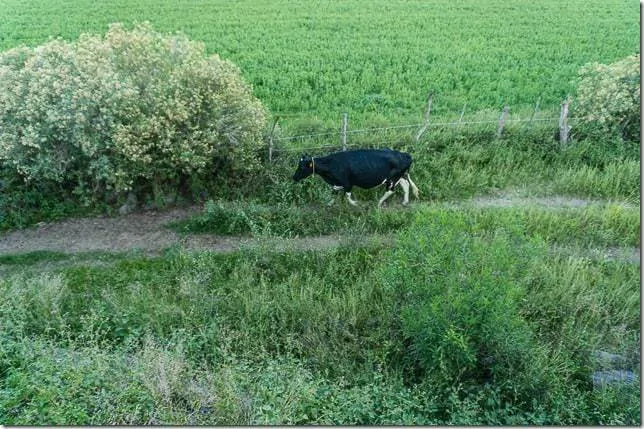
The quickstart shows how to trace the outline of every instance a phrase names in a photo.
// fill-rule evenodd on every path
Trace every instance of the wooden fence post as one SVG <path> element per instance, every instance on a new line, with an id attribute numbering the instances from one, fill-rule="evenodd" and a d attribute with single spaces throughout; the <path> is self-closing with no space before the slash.
<path id="1" fill-rule="evenodd" d="M 461 123 L 465 112 L 467 103 L 464 104 L 461 114 L 460 113 L 460 117 L 458 123 L 459 127 Z"/>
<path id="2" fill-rule="evenodd" d="M 504 106 L 503 111 L 499 120 L 498 128 L 497 130 L 496 137 L 499 138 L 501 137 L 504 126 L 507 119 L 509 110 L 509 106 L 505 105 L 507 106 Z"/>
<path id="3" fill-rule="evenodd" d="M 559 132 L 560 142 L 562 145 L 566 145 L 568 140 L 568 133 L 569 129 L 568 122 L 568 117 L 567 119 L 568 114 L 569 98 L 567 98 L 561 105 L 561 112 L 559 122 Z"/>
<path id="4" fill-rule="evenodd" d="M 531 125 L 534 118 L 538 112 L 539 108 L 540 101 L 540 97 L 539 97 L 536 103 L 534 112 L 533 113 L 530 119 L 530 120 L 529 124 Z"/>
<path id="5" fill-rule="evenodd" d="M 420 130 L 418 132 L 415 138 L 415 140 L 417 143 L 424 132 L 425 132 L 429 124 L 429 120 L 431 109 L 433 98 L 433 92 L 430 91 L 429 95 L 428 96 L 427 107 L 424 118 L 424 123 Z"/>
<path id="6" fill-rule="evenodd" d="M 341 136 L 343 151 L 347 151 L 347 132 L 348 118 L 348 114 L 344 112 L 343 116 L 343 120 L 342 127 Z"/>
<path id="7" fill-rule="evenodd" d="M 273 124 L 271 130 L 269 137 L 269 162 L 272 162 L 273 146 L 273 134 L 278 121 L 280 117 L 276 116 Z"/>

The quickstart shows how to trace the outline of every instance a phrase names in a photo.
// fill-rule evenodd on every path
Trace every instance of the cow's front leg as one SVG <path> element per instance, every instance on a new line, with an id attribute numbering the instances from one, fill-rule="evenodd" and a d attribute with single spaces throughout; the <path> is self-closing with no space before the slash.
<path id="1" fill-rule="evenodd" d="M 352 193 L 349 191 L 350 192 L 346 192 L 347 200 L 348 198 L 349 203 L 353 205 L 353 206 L 357 206 L 358 204 L 358 202 L 352 197 Z"/>
<path id="2" fill-rule="evenodd" d="M 389 179 L 385 179 L 382 183 L 386 185 L 387 190 L 381 199 L 379 200 L 378 207 L 380 209 L 386 200 L 394 193 L 394 189 L 398 182 L 394 182 Z"/>
<path id="3" fill-rule="evenodd" d="M 383 203 L 395 192 L 391 190 L 387 190 L 385 194 L 383 196 L 379 201 L 378 206 L 378 208 L 382 208 Z"/>

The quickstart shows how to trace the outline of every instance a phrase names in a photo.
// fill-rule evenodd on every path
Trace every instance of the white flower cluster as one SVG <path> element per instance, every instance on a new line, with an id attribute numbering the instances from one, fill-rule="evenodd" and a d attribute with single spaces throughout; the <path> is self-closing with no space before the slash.
<path id="1" fill-rule="evenodd" d="M 622 137 L 639 141 L 640 117 L 640 55 L 636 54 L 609 65 L 597 64 L 591 64 L 582 68 L 580 72 L 580 81 L 578 87 L 578 95 L 575 103 L 577 114 L 585 124 L 598 128 L 602 132 L 609 134 L 616 133 Z"/>
<path id="2" fill-rule="evenodd" d="M 163 183 L 175 181 L 178 177 L 204 173 L 213 166 L 217 157 L 226 159 L 234 169 L 253 169 L 258 163 L 252 155 L 261 143 L 267 112 L 241 78 L 239 69 L 235 65 L 216 56 L 206 56 L 203 44 L 191 41 L 182 35 L 165 36 L 155 32 L 148 23 L 138 25 L 129 31 L 119 24 L 112 24 L 105 36 L 83 35 L 74 44 L 56 40 L 35 48 L 16 48 L 0 54 L 0 166 L 3 174 L 12 174 L 28 183 L 53 181 L 93 190 L 128 191 L 140 179 Z"/>

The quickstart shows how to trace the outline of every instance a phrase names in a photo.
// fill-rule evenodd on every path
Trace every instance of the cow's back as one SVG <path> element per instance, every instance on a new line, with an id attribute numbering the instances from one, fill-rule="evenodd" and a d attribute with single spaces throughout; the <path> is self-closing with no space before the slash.
<path id="1" fill-rule="evenodd" d="M 411 157 L 409 154 L 387 149 L 375 149 L 371 150 L 360 150 L 335 153 L 338 164 L 347 167 L 349 174 L 349 179 L 353 185 L 367 189 L 380 185 L 387 179 L 398 176 L 402 176 L 409 168 L 411 164 Z"/>

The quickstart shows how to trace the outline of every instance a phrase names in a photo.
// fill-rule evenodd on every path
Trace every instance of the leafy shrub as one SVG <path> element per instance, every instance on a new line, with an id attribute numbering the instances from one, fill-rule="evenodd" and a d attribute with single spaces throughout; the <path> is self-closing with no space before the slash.
<path id="1" fill-rule="evenodd" d="M 637 268 L 620 265 L 596 265 L 588 261 L 572 264 L 570 258 L 554 263 L 538 228 L 526 228 L 530 223 L 517 217 L 518 209 L 504 214 L 496 210 L 487 215 L 443 209 L 417 212 L 413 226 L 401 235 L 395 249 L 384 257 L 389 262 L 375 270 L 386 292 L 395 297 L 397 308 L 389 311 L 400 315 L 400 330 L 405 346 L 397 361 L 403 364 L 407 380 L 427 385 L 443 393 L 437 397 L 438 418 L 452 424 L 575 424 L 604 421 L 637 421 L 639 409 L 635 389 L 594 391 L 589 381 L 592 368 L 588 357 L 598 344 L 614 346 L 620 354 L 632 349 L 633 340 L 624 347 L 624 330 L 634 329 L 637 306 L 637 293 Z M 615 406 L 621 394 L 625 406 Z M 610 399 L 597 402 L 604 395 Z"/>
<path id="2" fill-rule="evenodd" d="M 410 364 L 436 384 L 448 387 L 461 385 L 465 387 L 493 383 L 507 388 L 506 394 L 522 385 L 529 390 L 535 362 L 535 346 L 531 330 L 520 315 L 518 304 L 525 293 L 520 281 L 532 250 L 513 241 L 510 235 L 500 229 L 489 236 L 474 237 L 469 233 L 466 217 L 455 212 L 443 211 L 430 220 L 417 217 L 417 223 L 404 236 L 401 247 L 396 251 L 392 260 L 397 262 L 384 269 L 383 277 L 390 287 L 398 291 L 401 308 L 402 332 L 409 342 L 406 358 Z"/>
<path id="3" fill-rule="evenodd" d="M 112 24 L 104 37 L 84 34 L 73 44 L 56 39 L 36 48 L 16 48 L 0 54 L 0 166 L 4 175 L 16 182 L 36 185 L 54 183 L 72 187 L 77 195 L 85 199 L 94 199 L 102 192 L 121 192 L 151 189 L 156 193 L 163 187 L 173 187 L 194 176 L 207 176 L 212 170 L 249 171 L 259 166 L 255 153 L 262 136 L 266 113 L 260 102 L 252 96 L 251 88 L 241 80 L 239 68 L 215 55 L 206 56 L 204 44 L 193 42 L 183 35 L 165 36 L 154 31 L 149 24 L 138 25 L 129 31 L 119 24 Z"/>
<path id="4" fill-rule="evenodd" d="M 609 65 L 595 63 L 587 65 L 581 68 L 576 107 L 582 125 L 594 128 L 601 132 L 615 134 L 627 140 L 639 141 L 640 131 L 640 55 L 636 54 Z"/>

